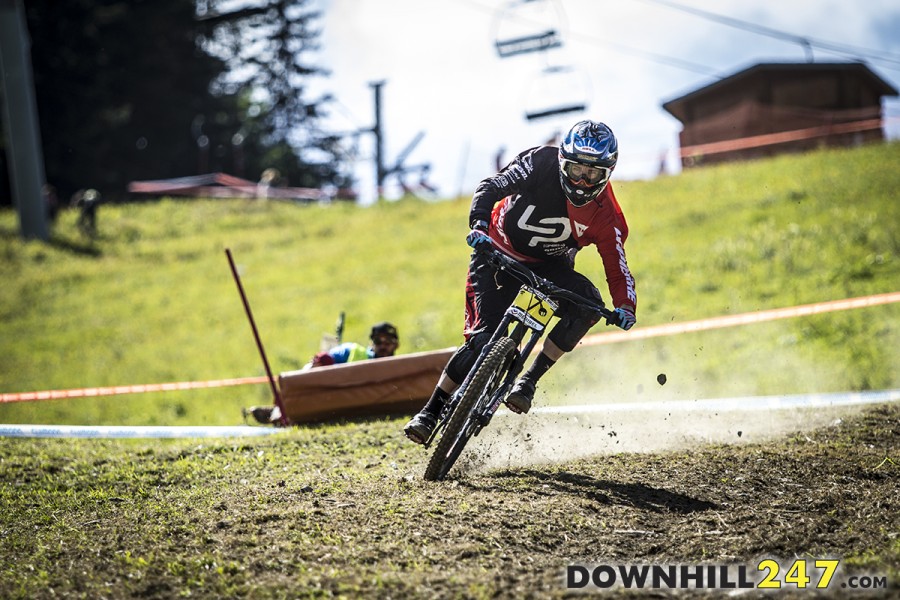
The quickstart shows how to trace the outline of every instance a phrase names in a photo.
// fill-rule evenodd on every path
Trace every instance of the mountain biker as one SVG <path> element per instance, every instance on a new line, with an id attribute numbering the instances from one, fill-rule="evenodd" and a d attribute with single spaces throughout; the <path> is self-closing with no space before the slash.
<path id="1" fill-rule="evenodd" d="M 304 368 L 305 369 L 393 356 L 399 345 L 399 339 L 396 327 L 388 322 L 381 322 L 372 326 L 370 333 L 371 344 L 367 347 L 354 342 L 343 343 L 326 351 L 316 354 Z M 254 406 L 242 409 L 245 420 L 249 414 L 258 422 L 264 424 L 277 423 L 282 418 L 277 406 Z"/>
<path id="2" fill-rule="evenodd" d="M 601 294 L 588 278 L 574 270 L 575 253 L 583 247 L 594 243 L 602 259 L 608 287 L 615 310 L 608 322 L 628 331 L 634 325 L 637 300 L 633 276 L 628 268 L 624 248 L 628 232 L 627 223 L 608 181 L 618 159 L 618 143 L 611 129 L 603 123 L 586 120 L 575 123 L 559 146 L 544 145 L 523 151 L 498 173 L 481 181 L 474 194 L 469 215 L 470 229 L 466 242 L 473 248 L 491 246 L 524 264 L 541 277 L 602 305 Z M 466 293 L 465 342 L 448 362 L 433 393 L 421 411 L 408 422 L 403 430 L 412 441 L 423 445 L 433 431 L 442 408 L 474 364 L 483 346 L 487 343 L 522 284 L 512 276 L 490 266 L 480 252 L 474 251 L 470 260 Z M 561 318 L 548 335 L 538 356 L 515 384 L 505 402 L 514 413 L 529 412 L 539 378 L 567 352 L 571 351 L 598 319 L 594 314 L 564 303 L 557 314 Z"/>

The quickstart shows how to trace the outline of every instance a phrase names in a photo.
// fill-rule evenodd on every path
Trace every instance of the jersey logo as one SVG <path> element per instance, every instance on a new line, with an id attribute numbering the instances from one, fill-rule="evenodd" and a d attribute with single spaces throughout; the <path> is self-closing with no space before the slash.
<path id="1" fill-rule="evenodd" d="M 574 224 L 577 236 L 579 237 L 583 236 L 584 232 L 587 230 L 588 226 L 573 220 L 573 224 Z"/>
<path id="2" fill-rule="evenodd" d="M 555 218 L 551 217 L 540 219 L 537 223 L 544 226 L 533 225 L 528 222 L 535 209 L 535 205 L 529 205 L 524 211 L 516 225 L 522 230 L 536 233 L 529 241 L 529 247 L 534 247 L 541 243 L 548 246 L 544 248 L 548 254 L 555 255 L 565 252 L 565 246 L 561 243 L 570 238 L 571 234 L 571 226 L 569 217 Z"/>
<path id="3" fill-rule="evenodd" d="M 619 268 L 625 277 L 627 290 L 627 296 L 632 302 L 636 303 L 636 297 L 634 280 L 626 261 L 624 250 L 624 243 L 622 239 L 622 232 L 617 226 L 615 229 L 616 248 L 619 256 Z"/>

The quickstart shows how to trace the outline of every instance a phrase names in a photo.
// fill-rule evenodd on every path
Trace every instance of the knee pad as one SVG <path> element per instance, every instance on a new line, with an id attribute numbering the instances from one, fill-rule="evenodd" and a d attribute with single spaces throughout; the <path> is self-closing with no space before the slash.
<path id="1" fill-rule="evenodd" d="M 471 369 L 482 348 L 490 339 L 491 333 L 483 332 L 473 333 L 463 345 L 454 354 L 448 362 L 446 369 L 447 374 L 456 384 L 461 384 Z"/>
<path id="2" fill-rule="evenodd" d="M 567 312 L 550 332 L 548 338 L 562 350 L 566 352 L 571 352 L 590 329 L 597 322 L 597 318 L 590 313 L 586 313 L 583 311 L 573 310 Z"/>

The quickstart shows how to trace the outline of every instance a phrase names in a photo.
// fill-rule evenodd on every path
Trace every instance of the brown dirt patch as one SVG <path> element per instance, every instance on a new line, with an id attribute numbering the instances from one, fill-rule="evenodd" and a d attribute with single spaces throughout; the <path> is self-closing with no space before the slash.
<path id="1" fill-rule="evenodd" d="M 426 455 L 401 437 L 402 419 L 293 430 L 275 438 L 236 443 L 178 445 L 160 449 L 109 442 L 85 453 L 69 444 L 41 444 L 39 458 L 23 455 L 21 446 L 0 443 L 3 475 L 0 524 L 0 597 L 204 597 L 547 598 L 566 596 L 565 575 L 567 564 L 756 565 L 761 558 L 841 558 L 841 577 L 857 572 L 885 578 L 892 587 L 869 593 L 871 597 L 900 597 L 897 586 L 900 557 L 900 403 L 874 407 L 835 425 L 768 443 L 706 446 L 669 452 L 604 454 L 561 464 L 470 471 L 443 483 L 421 481 Z M 781 592 L 778 597 L 815 597 L 814 591 Z M 639 597 L 669 597 L 673 592 L 644 590 Z M 835 585 L 827 593 L 842 598 L 849 590 Z M 619 589 L 603 594 L 621 598 L 636 592 Z M 726 596 L 725 589 L 706 596 Z"/>

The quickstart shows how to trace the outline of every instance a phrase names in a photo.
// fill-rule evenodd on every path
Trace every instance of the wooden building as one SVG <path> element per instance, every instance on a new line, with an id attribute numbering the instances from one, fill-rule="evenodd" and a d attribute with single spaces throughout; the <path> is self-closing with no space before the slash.
<path id="1" fill-rule="evenodd" d="M 761 63 L 667 102 L 661 106 L 683 124 L 680 139 L 682 165 L 686 167 L 775 155 L 780 153 L 801 151 L 824 146 L 852 146 L 883 139 L 881 97 L 898 95 L 897 90 L 862 63 Z"/>

